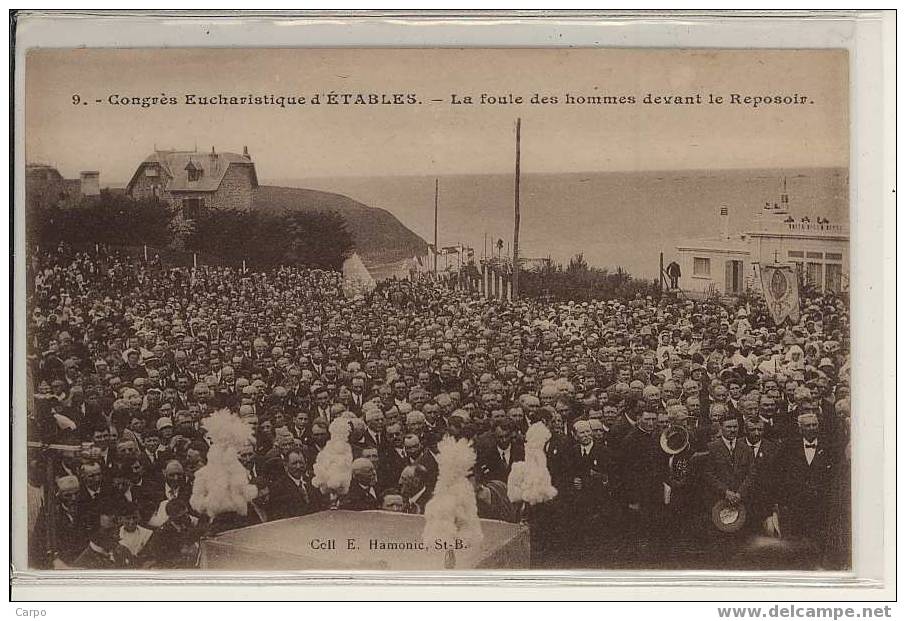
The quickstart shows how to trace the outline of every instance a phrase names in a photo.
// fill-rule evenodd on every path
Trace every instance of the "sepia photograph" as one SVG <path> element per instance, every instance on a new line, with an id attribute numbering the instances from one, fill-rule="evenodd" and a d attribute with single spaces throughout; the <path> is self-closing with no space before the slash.
<path id="1" fill-rule="evenodd" d="M 28 537 L 15 541 L 31 570 L 361 571 L 570 570 L 849 572 L 853 567 L 851 442 L 850 195 L 850 59 L 847 49 L 96 48 L 29 49 L 24 68 L 25 203 L 16 207 L 25 228 L 25 403 L 12 417 L 27 429 L 12 449 L 25 457 L 13 478 L 27 482 L 27 500 L 12 516 Z"/>

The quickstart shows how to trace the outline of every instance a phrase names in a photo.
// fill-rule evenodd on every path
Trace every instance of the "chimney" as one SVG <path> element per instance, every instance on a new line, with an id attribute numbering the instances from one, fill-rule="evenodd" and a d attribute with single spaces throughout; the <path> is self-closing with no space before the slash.
<path id="1" fill-rule="evenodd" d="M 100 194 L 99 179 L 99 171 L 80 171 L 80 194 L 83 196 L 97 196 Z"/>
<path id="2" fill-rule="evenodd" d="M 243 146 L 243 156 L 248 159 L 250 159 L 250 157 L 247 146 Z"/>
<path id="3" fill-rule="evenodd" d="M 730 239 L 729 230 L 729 210 L 726 205 L 722 205 L 720 208 L 721 231 L 723 239 Z"/>

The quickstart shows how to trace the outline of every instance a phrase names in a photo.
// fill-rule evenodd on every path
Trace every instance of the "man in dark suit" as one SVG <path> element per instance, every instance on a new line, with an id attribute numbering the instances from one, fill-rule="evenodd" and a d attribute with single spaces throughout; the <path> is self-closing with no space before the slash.
<path id="1" fill-rule="evenodd" d="M 618 446 L 638 425 L 637 412 L 633 404 L 623 408 L 623 411 L 609 427 L 608 433 L 609 443 Z"/>
<path id="2" fill-rule="evenodd" d="M 738 438 L 739 422 L 734 415 L 728 414 L 721 420 L 719 437 L 708 445 L 708 456 L 704 464 L 703 479 L 705 490 L 706 510 L 710 511 L 713 504 L 719 500 L 725 500 L 734 504 L 742 504 L 745 500 L 744 495 L 747 490 L 744 486 L 750 474 L 754 460 L 754 453 L 745 446 L 745 441 Z"/>
<path id="3" fill-rule="evenodd" d="M 365 379 L 360 377 L 353 377 L 350 382 L 350 397 L 347 408 L 358 416 L 362 415 L 364 403 L 367 398 L 365 394 Z"/>
<path id="4" fill-rule="evenodd" d="M 399 478 L 399 489 L 404 499 L 404 512 L 412 514 L 424 514 L 425 507 L 431 496 L 426 487 L 424 480 L 425 471 L 421 466 L 415 465 L 407 466 L 403 469 Z"/>
<path id="5" fill-rule="evenodd" d="M 504 418 L 496 421 L 492 430 L 497 441 L 491 445 L 483 445 L 478 448 L 477 465 L 482 474 L 482 480 L 495 480 L 506 482 L 514 462 L 525 461 L 525 447 L 521 441 L 514 439 L 514 426 L 512 420 Z"/>
<path id="6" fill-rule="evenodd" d="M 618 492 L 621 499 L 621 504 L 627 511 L 623 517 L 625 529 L 630 539 L 635 539 L 638 543 L 640 551 L 646 548 L 652 537 L 657 534 L 655 530 L 663 508 L 663 492 L 661 464 L 662 452 L 658 445 L 655 430 L 657 416 L 656 407 L 652 404 L 643 407 L 638 419 L 638 424 L 622 440 L 617 457 Z"/>
<path id="7" fill-rule="evenodd" d="M 385 421 L 384 414 L 378 409 L 369 407 L 364 414 L 366 426 L 362 439 L 362 445 L 365 447 L 371 447 L 381 449 L 385 441 Z"/>
<path id="8" fill-rule="evenodd" d="M 294 437 L 304 445 L 311 444 L 310 427 L 310 416 L 309 412 L 302 410 L 297 410 L 293 416 L 289 428 Z"/>
<path id="9" fill-rule="evenodd" d="M 409 464 L 409 459 L 404 446 L 404 440 L 400 424 L 396 423 L 385 428 L 386 441 L 379 449 L 379 457 L 380 469 L 378 473 L 379 486 L 383 489 L 389 487 L 396 487 L 399 481 L 400 475 L 404 467 Z"/>
<path id="10" fill-rule="evenodd" d="M 332 421 L 330 413 L 330 392 L 324 386 L 314 389 L 314 401 L 311 408 L 310 415 L 312 420 L 320 418 L 328 423 Z"/>
<path id="11" fill-rule="evenodd" d="M 587 421 L 579 420 L 574 423 L 574 431 L 577 442 L 570 447 L 568 453 L 569 468 L 571 511 L 575 525 L 584 533 L 587 544 L 587 538 L 599 530 L 602 523 L 612 522 L 614 508 L 611 496 L 611 485 L 615 467 L 611 451 L 604 445 L 594 440 L 591 424 Z"/>
<path id="12" fill-rule="evenodd" d="M 81 506 L 81 512 L 85 515 L 96 515 L 97 510 L 104 498 L 104 478 L 101 464 L 94 460 L 84 461 L 80 468 L 81 488 L 79 502 Z"/>
<path id="13" fill-rule="evenodd" d="M 178 498 L 188 501 L 192 491 L 187 479 L 183 465 L 176 459 L 169 459 L 166 463 L 163 470 L 164 478 L 163 482 L 156 482 L 148 489 L 146 509 L 151 511 L 148 519 L 142 514 L 142 520 L 147 519 L 148 524 L 153 527 L 158 527 L 167 521 L 166 506 L 171 500 Z"/>
<path id="14" fill-rule="evenodd" d="M 747 530 L 751 532 L 759 531 L 764 520 L 772 514 L 775 501 L 775 486 L 776 474 L 774 470 L 775 462 L 780 444 L 764 437 L 764 423 L 760 417 L 746 421 L 746 436 L 744 444 L 746 448 L 752 452 L 752 466 L 749 474 L 742 484 L 742 492 L 749 514 L 749 518 L 747 522 Z"/>
<path id="15" fill-rule="evenodd" d="M 57 478 L 56 483 L 57 490 L 52 512 L 45 506 L 41 507 L 29 538 L 29 565 L 36 568 L 51 568 L 54 559 L 70 565 L 88 544 L 88 528 L 80 507 L 80 485 L 76 476 L 67 475 Z M 53 520 L 53 527 L 48 524 L 48 520 Z"/>
<path id="16" fill-rule="evenodd" d="M 798 417 L 799 436 L 790 438 L 781 446 L 776 463 L 778 500 L 780 511 L 780 528 L 784 536 L 805 537 L 821 547 L 825 538 L 831 489 L 839 462 L 838 449 L 819 433 L 820 425 L 817 413 L 807 411 Z"/>
<path id="17" fill-rule="evenodd" d="M 72 566 L 85 569 L 115 569 L 133 566 L 135 559 L 129 550 L 119 544 L 119 527 L 116 516 L 116 505 L 106 502 L 103 506 L 98 508 L 97 515 L 92 518 L 88 543 L 85 548 L 73 562 Z"/>
<path id="18" fill-rule="evenodd" d="M 779 444 L 789 437 L 792 431 L 790 418 L 785 406 L 778 407 L 774 399 L 769 395 L 765 394 L 760 397 L 759 406 L 759 418 L 763 424 L 763 438 Z"/>
<path id="19" fill-rule="evenodd" d="M 301 450 L 292 449 L 284 456 L 284 472 L 278 476 L 270 483 L 269 516 L 273 519 L 281 519 L 306 515 L 317 511 L 318 500 L 314 491 L 305 479 L 307 468 L 305 458 Z"/>
<path id="20" fill-rule="evenodd" d="M 407 455 L 409 454 L 411 463 L 416 464 L 424 468 L 425 472 L 424 480 L 429 493 L 433 494 L 439 473 L 439 467 L 437 459 L 438 452 L 436 439 L 427 436 L 426 440 L 431 443 L 422 450 L 420 443 L 415 446 L 411 446 L 413 438 L 418 440 L 417 436 L 410 434 L 404 438 Z M 419 456 L 414 459 L 415 448 L 419 451 Z"/>
<path id="21" fill-rule="evenodd" d="M 204 520 L 196 520 L 191 515 L 187 501 L 181 498 L 176 498 L 166 504 L 166 521 L 154 533 L 146 544 L 146 554 L 149 559 L 153 559 L 153 567 L 157 568 L 178 569 L 187 569 L 193 567 L 197 560 L 200 540 L 207 526 Z"/>
<path id="22" fill-rule="evenodd" d="M 373 463 L 368 458 L 358 458 L 352 462 L 352 479 L 348 493 L 342 498 L 339 508 L 358 511 L 379 509 L 380 505 L 380 498 L 375 487 L 377 479 Z"/>

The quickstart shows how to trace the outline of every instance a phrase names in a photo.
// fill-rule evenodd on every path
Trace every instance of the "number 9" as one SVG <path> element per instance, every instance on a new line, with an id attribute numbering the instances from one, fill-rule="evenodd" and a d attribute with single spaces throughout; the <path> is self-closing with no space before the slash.
<path id="1" fill-rule="evenodd" d="M 72 95 L 72 101 L 73 105 L 78 105 L 81 101 L 81 99 L 79 95 L 75 94 L 76 95 Z"/>

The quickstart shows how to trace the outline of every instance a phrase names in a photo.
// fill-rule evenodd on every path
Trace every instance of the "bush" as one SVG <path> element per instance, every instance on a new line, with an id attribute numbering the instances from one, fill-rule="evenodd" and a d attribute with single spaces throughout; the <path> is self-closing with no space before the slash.
<path id="1" fill-rule="evenodd" d="M 519 277 L 520 296 L 543 297 L 559 301 L 582 301 L 616 299 L 634 299 L 637 295 L 648 296 L 659 295 L 657 281 L 634 278 L 620 267 L 613 272 L 606 268 L 598 268 L 590 267 L 581 253 L 571 258 L 566 268 L 559 264 L 550 263 L 538 268 L 521 271 Z"/>

